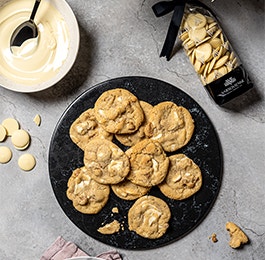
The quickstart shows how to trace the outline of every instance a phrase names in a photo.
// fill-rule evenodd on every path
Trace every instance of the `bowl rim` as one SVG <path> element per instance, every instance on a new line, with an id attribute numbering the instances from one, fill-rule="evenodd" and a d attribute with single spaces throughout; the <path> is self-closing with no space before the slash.
<path id="1" fill-rule="evenodd" d="M 0 87 L 11 90 L 17 92 L 25 93 L 29 93 L 41 91 L 49 88 L 53 86 L 60 81 L 61 81 L 64 76 L 69 72 L 73 65 L 76 59 L 79 50 L 80 40 L 80 32 L 77 20 L 75 15 L 72 9 L 68 3 L 64 0 L 44 0 L 50 3 L 60 12 L 60 14 L 64 17 L 66 21 L 71 20 L 71 23 L 67 24 L 68 30 L 71 34 L 74 33 L 73 37 L 70 37 L 69 47 L 69 51 L 66 59 L 63 64 L 59 69 L 58 73 L 52 78 L 38 84 L 28 85 L 17 83 L 1 75 L 0 76 Z M 6 4 L 11 1 L 5 1 L 0 7 Z"/>

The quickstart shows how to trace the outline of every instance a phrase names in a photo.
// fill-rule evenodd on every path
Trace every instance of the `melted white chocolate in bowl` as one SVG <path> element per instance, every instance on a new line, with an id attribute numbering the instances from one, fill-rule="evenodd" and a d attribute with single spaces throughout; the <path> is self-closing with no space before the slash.
<path id="1" fill-rule="evenodd" d="M 70 43 L 68 23 L 54 5 L 62 3 L 63 8 L 67 5 L 66 11 L 73 16 L 70 9 L 65 1 L 61 1 L 45 0 L 41 1 L 40 5 L 34 20 L 39 30 L 39 34 L 37 38 L 27 40 L 21 47 L 12 47 L 12 52 L 10 48 L 10 39 L 12 34 L 18 25 L 29 19 L 33 7 L 34 1 L 30 0 L 13 0 L 3 5 L 0 9 L 0 77 L 24 86 L 24 88 L 39 85 L 44 82 L 51 81 L 59 72 L 61 68 L 64 64 L 69 54 Z M 76 40 L 75 49 L 79 43 L 79 32 Z M 77 22 L 71 29 L 78 29 Z M 26 90 L 23 92 L 32 92 Z M 67 66 L 71 67 L 72 63 Z"/>

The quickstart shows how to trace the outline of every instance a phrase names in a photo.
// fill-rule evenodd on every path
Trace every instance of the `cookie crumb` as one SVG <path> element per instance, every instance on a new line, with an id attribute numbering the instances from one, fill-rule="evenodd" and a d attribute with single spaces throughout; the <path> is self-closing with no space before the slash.
<path id="1" fill-rule="evenodd" d="M 214 243 L 218 242 L 217 235 L 214 233 L 208 238 L 211 239 L 213 243 Z"/>
<path id="2" fill-rule="evenodd" d="M 36 115 L 33 120 L 37 126 L 40 126 L 41 122 L 41 118 L 39 114 L 36 114 Z"/>
<path id="3" fill-rule="evenodd" d="M 234 248 L 234 249 L 238 248 L 242 245 L 247 243 L 248 242 L 248 238 L 246 235 L 235 223 L 231 222 L 227 222 L 226 225 L 226 230 L 229 231 L 230 237 L 230 241 L 229 243 L 230 247 Z"/>
<path id="4" fill-rule="evenodd" d="M 118 207 L 113 207 L 112 209 L 112 213 L 119 213 L 119 211 Z"/>

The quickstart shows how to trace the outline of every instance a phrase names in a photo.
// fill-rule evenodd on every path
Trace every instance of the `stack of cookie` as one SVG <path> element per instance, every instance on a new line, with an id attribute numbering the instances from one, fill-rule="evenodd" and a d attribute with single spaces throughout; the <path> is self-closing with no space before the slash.
<path id="1" fill-rule="evenodd" d="M 119 88 L 105 91 L 97 100 L 94 107 L 82 113 L 73 123 L 70 128 L 70 136 L 73 142 L 84 151 L 84 166 L 73 171 L 68 183 L 67 195 L 77 210 L 87 214 L 97 214 L 107 202 L 111 189 L 119 197 L 125 200 L 137 200 L 128 212 L 129 229 L 144 237 L 153 239 L 160 237 L 166 232 L 171 214 L 168 205 L 162 199 L 147 195 L 152 186 L 158 186 L 163 194 L 171 199 L 182 200 L 191 196 L 200 189 L 202 182 L 202 175 L 198 166 L 189 158 L 183 154 L 175 154 L 167 157 L 167 152 L 174 152 L 189 143 L 194 131 L 194 123 L 191 115 L 187 109 L 169 101 L 162 102 L 154 106 L 146 102 L 140 100 L 128 90 Z M 113 142 L 113 138 L 129 148 L 125 152 Z"/>

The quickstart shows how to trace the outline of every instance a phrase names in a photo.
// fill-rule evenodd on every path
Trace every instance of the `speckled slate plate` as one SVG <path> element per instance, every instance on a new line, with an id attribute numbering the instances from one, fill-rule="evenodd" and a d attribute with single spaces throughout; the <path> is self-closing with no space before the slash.
<path id="1" fill-rule="evenodd" d="M 205 112 L 202 109 L 191 97 L 176 87 L 156 79 L 141 77 L 124 77 L 107 81 L 90 88 L 77 98 L 66 110 L 60 119 L 55 129 L 51 140 L 49 152 L 49 169 L 51 184 L 58 202 L 65 213 L 72 222 L 84 232 L 95 239 L 112 246 L 127 249 L 149 249 L 165 245 L 183 237 L 195 228 L 207 215 L 214 203 L 220 188 L 222 177 L 222 155 L 218 137 L 212 124 Z M 187 199 L 182 201 L 175 201 L 166 197 L 155 187 L 151 189 L 150 194 L 161 198 L 168 203 L 172 214 L 168 229 L 165 235 L 158 239 L 151 240 L 140 237 L 136 233 L 129 231 L 127 221 L 127 213 L 133 202 L 119 199 L 112 191 L 108 202 L 101 212 L 95 215 L 88 215 L 80 213 L 72 206 L 72 202 L 66 197 L 67 182 L 72 173 L 75 168 L 83 166 L 83 151 L 76 146 L 71 140 L 69 136 L 69 129 L 74 120 L 85 110 L 93 107 L 96 100 L 104 91 L 118 87 L 128 89 L 140 99 L 148 102 L 153 105 L 163 101 L 172 101 L 187 108 L 192 115 L 195 122 L 195 131 L 191 140 L 186 146 L 176 152 L 183 153 L 195 161 L 201 169 L 203 176 L 203 185 L 199 192 Z M 110 222 L 116 218 L 125 227 L 120 232 L 112 235 L 103 235 L 96 231 L 103 224 Z M 116 206 L 119 208 L 119 213 L 112 213 L 112 208 Z M 123 150 L 127 148 L 120 145 Z"/>

